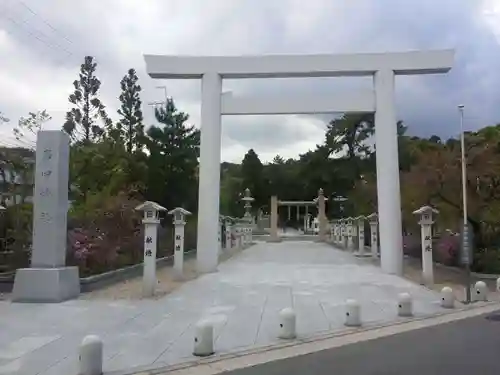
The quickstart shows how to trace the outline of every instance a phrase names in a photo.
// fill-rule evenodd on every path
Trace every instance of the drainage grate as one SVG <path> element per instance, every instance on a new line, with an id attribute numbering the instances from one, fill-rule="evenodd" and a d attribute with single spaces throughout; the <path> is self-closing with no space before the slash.
<path id="1" fill-rule="evenodd" d="M 496 313 L 494 314 L 490 314 L 485 317 L 485 319 L 492 321 L 498 322 L 496 321 L 500 322 L 500 313 Z"/>

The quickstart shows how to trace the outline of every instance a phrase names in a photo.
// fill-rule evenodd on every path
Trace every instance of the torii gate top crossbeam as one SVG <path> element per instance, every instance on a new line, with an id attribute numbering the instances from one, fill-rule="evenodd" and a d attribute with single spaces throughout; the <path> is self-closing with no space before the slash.
<path id="1" fill-rule="evenodd" d="M 380 70 L 393 70 L 395 74 L 404 75 L 445 73 L 450 70 L 454 59 L 454 50 L 415 51 L 390 53 L 379 53 L 304 55 L 218 56 L 181 56 L 159 55 L 144 55 L 148 74 L 153 78 L 162 79 L 200 79 L 205 72 L 216 72 L 224 78 L 273 78 L 306 77 L 367 76 L 369 76 Z"/>

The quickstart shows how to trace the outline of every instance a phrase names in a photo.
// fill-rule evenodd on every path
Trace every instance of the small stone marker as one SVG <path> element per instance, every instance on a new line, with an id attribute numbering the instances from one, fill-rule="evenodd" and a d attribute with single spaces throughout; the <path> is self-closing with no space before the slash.
<path id="1" fill-rule="evenodd" d="M 208 321 L 201 321 L 196 324 L 195 328 L 194 347 L 193 351 L 193 355 L 198 356 L 209 356 L 214 354 L 214 334 L 213 324 Z"/>
<path id="2" fill-rule="evenodd" d="M 103 371 L 103 343 L 101 339 L 97 336 L 93 335 L 89 335 L 84 338 L 80 346 L 79 357 L 79 375 L 102 375 Z"/>
<path id="3" fill-rule="evenodd" d="M 346 308 L 345 325 L 350 327 L 354 327 L 361 326 L 361 309 L 360 304 L 355 300 L 351 299 L 346 301 Z"/>
<path id="4" fill-rule="evenodd" d="M 135 208 L 138 211 L 144 211 L 144 217 L 142 221 L 144 225 L 144 251 L 143 274 L 143 295 L 146 297 L 150 297 L 154 295 L 157 282 L 156 273 L 157 234 L 159 223 L 160 225 L 159 212 L 167 210 L 156 202 L 147 201 Z"/>
<path id="5" fill-rule="evenodd" d="M 296 314 L 292 308 L 285 308 L 280 311 L 279 315 L 280 325 L 279 334 L 279 338 L 284 339 L 292 339 L 296 338 Z"/>
<path id="6" fill-rule="evenodd" d="M 35 184 L 33 199 L 33 239 L 32 244 L 31 267 L 17 270 L 14 283 L 12 300 L 18 302 L 59 302 L 69 299 L 78 297 L 80 290 L 79 272 L 77 267 L 66 267 L 67 229 L 67 212 L 69 207 L 68 196 L 69 166 L 69 148 L 70 140 L 67 134 L 57 130 L 38 132 L 36 147 Z"/>
<path id="7" fill-rule="evenodd" d="M 444 308 L 449 308 L 447 309 L 454 308 L 455 306 L 455 297 L 453 293 L 453 290 L 449 287 L 443 287 L 441 291 L 441 306 Z"/>
<path id="8" fill-rule="evenodd" d="M 400 293 L 398 297 L 398 315 L 401 317 L 409 317 L 413 316 L 413 304 L 411 295 L 408 293 Z"/>
<path id="9" fill-rule="evenodd" d="M 474 300 L 477 301 L 488 301 L 488 288 L 485 282 L 483 281 L 477 281 L 474 286 Z"/>

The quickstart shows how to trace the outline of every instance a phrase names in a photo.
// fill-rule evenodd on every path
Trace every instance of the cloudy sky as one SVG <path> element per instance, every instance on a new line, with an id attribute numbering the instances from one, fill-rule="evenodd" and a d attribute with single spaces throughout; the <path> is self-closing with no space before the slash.
<path id="1" fill-rule="evenodd" d="M 146 103 L 163 100 L 165 92 L 156 86 L 166 86 L 168 95 L 173 97 L 180 109 L 190 114 L 192 123 L 199 127 L 200 85 L 198 81 L 160 81 L 150 79 L 145 73 L 144 54 L 234 55 L 249 54 L 382 52 L 422 49 L 456 48 L 456 64 L 449 75 L 397 77 L 398 116 L 409 125 L 411 133 L 423 136 L 435 134 L 445 137 L 458 134 L 457 103 L 466 105 L 466 128 L 471 129 L 500 122 L 500 1 L 462 0 L 186 0 L 0 0 L 0 111 L 12 121 L 0 127 L 0 144 L 15 144 L 11 129 L 19 117 L 36 110 L 47 109 L 53 118 L 45 128 L 59 128 L 69 107 L 67 98 L 84 56 L 93 55 L 99 64 L 97 74 L 102 82 L 101 97 L 110 115 L 116 118 L 120 79 L 131 66 L 138 71 L 143 91 L 144 112 L 148 123 L 153 123 L 152 109 Z M 265 161 L 277 154 L 293 158 L 323 140 L 326 125 L 321 119 L 307 116 L 230 116 L 223 118 L 222 159 L 238 162 L 249 148 L 254 148 Z M 236 94 L 269 95 L 294 92 L 298 94 L 327 94 L 355 87 L 368 87 L 370 80 L 364 78 L 336 79 L 253 80 L 244 82 L 226 81 L 223 88 Z"/>

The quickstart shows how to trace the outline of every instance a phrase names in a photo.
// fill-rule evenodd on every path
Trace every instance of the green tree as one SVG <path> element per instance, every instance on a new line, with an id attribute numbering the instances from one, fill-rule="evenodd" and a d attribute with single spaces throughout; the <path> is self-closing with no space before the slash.
<path id="1" fill-rule="evenodd" d="M 69 96 L 68 101 L 75 106 L 66 114 L 66 120 L 63 126 L 63 130 L 74 140 L 86 142 L 93 141 L 103 136 L 106 128 L 110 127 L 112 123 L 110 118 L 106 114 L 105 107 L 98 97 L 98 92 L 100 88 L 101 84 L 100 80 L 96 77 L 95 73 L 97 65 L 92 56 L 86 56 L 80 69 L 79 78 L 73 82 L 74 92 Z M 98 125 L 97 120 L 102 120 L 104 127 Z"/>
<path id="2" fill-rule="evenodd" d="M 354 187 L 355 183 L 366 170 L 374 167 L 373 162 L 369 162 L 373 152 L 368 141 L 374 133 L 374 123 L 373 114 L 346 113 L 342 117 L 333 120 L 328 124 L 325 139 L 324 147 L 330 157 L 336 158 L 343 167 L 342 174 L 346 177 L 349 182 L 350 188 Z"/>
<path id="3" fill-rule="evenodd" d="M 156 118 L 162 126 L 151 126 L 147 131 L 148 139 L 146 143 L 149 152 L 147 186 L 146 194 L 148 199 L 156 201 L 168 208 L 182 206 L 190 210 L 196 210 L 197 176 L 200 137 L 200 132 L 193 126 L 186 123 L 189 117 L 186 113 L 177 110 L 173 99 L 169 99 L 164 107 L 157 108 L 155 112 Z"/>
<path id="4" fill-rule="evenodd" d="M 353 159 L 359 156 L 368 156 L 371 152 L 369 145 L 365 142 L 374 134 L 374 123 L 372 114 L 352 114 L 348 113 L 337 119 L 331 120 L 327 127 L 325 143 L 330 155 L 345 152 L 346 158 Z"/>
<path id="5" fill-rule="evenodd" d="M 140 97 L 141 87 L 138 83 L 138 78 L 135 69 L 129 69 L 127 73 L 121 80 L 120 85 L 122 91 L 119 97 L 121 104 L 121 108 L 117 110 L 121 118 L 117 125 L 117 129 L 124 141 L 127 152 L 132 153 L 133 151 L 141 148 L 144 142 L 144 134 L 143 115 L 141 107 L 142 103 Z"/>
<path id="6" fill-rule="evenodd" d="M 243 190 L 247 188 L 250 189 L 252 195 L 255 199 L 254 203 L 254 207 L 260 206 L 266 203 L 269 197 L 267 198 L 266 183 L 263 171 L 264 171 L 264 167 L 257 154 L 252 148 L 244 156 L 241 166 L 242 190 L 239 194 L 243 194 Z"/>
<path id="7" fill-rule="evenodd" d="M 15 135 L 16 140 L 20 141 L 26 144 L 28 141 L 29 143 L 34 142 L 26 136 L 31 135 L 32 137 L 36 137 L 38 131 L 43 130 L 43 125 L 53 118 L 48 114 L 46 110 L 41 111 L 33 112 L 29 112 L 28 117 L 21 117 L 18 122 L 18 126 L 13 129 L 14 137 Z M 32 149 L 34 149 L 35 144 L 34 143 Z"/>

